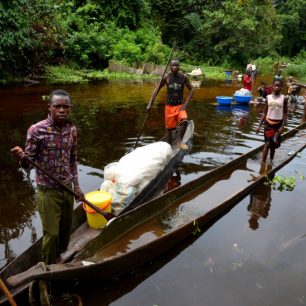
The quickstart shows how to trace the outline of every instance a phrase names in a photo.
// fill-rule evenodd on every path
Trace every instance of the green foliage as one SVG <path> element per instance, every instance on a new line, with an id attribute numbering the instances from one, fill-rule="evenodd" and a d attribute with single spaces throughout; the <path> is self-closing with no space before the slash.
<path id="1" fill-rule="evenodd" d="M 131 74 L 124 72 L 109 72 L 106 68 L 105 70 L 92 72 L 87 73 L 87 77 L 90 79 L 98 80 L 105 79 L 135 79 L 133 80 L 142 79 L 153 79 L 158 77 L 159 76 L 148 75 L 150 74 L 141 75 L 135 74 Z"/>
<path id="2" fill-rule="evenodd" d="M 301 64 L 291 64 L 285 69 L 286 75 L 291 75 L 302 81 L 305 81 L 306 79 L 306 62 L 305 62 Z"/>
<path id="3" fill-rule="evenodd" d="M 48 84 L 69 84 L 87 82 L 91 80 L 114 79 L 153 79 L 157 76 L 147 75 L 142 76 L 134 74 L 130 74 L 121 72 L 113 73 L 115 72 L 110 72 L 106 69 L 102 71 L 100 70 L 85 70 L 75 69 L 71 67 L 63 66 L 52 66 L 47 68 L 46 76 Z M 44 99 L 47 96 L 43 96 Z"/>
<path id="4" fill-rule="evenodd" d="M 286 191 L 293 191 L 295 187 L 296 183 L 296 179 L 295 176 L 291 176 L 285 177 L 287 176 L 277 175 L 279 176 L 275 176 L 272 180 L 267 177 L 266 178 L 266 182 L 265 180 L 264 184 L 270 186 L 273 190 L 277 190 L 281 191 L 285 190 Z M 305 180 L 305 176 L 298 171 L 294 171 L 298 174 L 298 178 L 301 180 Z"/>
<path id="5" fill-rule="evenodd" d="M 48 0 L 44 1 L 40 0 L 33 1 L 19 0 L 0 2 L 0 22 L 1 26 L 0 47 L 0 65 L 3 67 L 2 72 L 8 74 L 30 74 L 34 72 L 41 72 L 43 68 L 42 62 L 47 61 L 57 53 L 61 53 L 62 47 L 58 39 L 61 30 L 58 26 L 58 16 L 56 13 L 57 7 L 54 1 Z"/>
<path id="6" fill-rule="evenodd" d="M 203 55 L 205 59 L 210 56 L 215 63 L 225 62 L 224 60 L 234 63 L 245 63 L 252 59 L 270 54 L 274 50 L 280 39 L 277 31 L 276 20 L 276 15 L 273 6 L 269 5 L 269 1 L 247 1 L 243 2 L 229 1 L 223 1 L 221 5 L 214 10 L 208 8 L 203 10 L 203 23 L 201 29 L 203 35 L 204 45 L 208 46 L 204 51 Z"/>
<path id="7" fill-rule="evenodd" d="M 287 63 L 288 61 L 288 59 L 282 58 L 276 55 L 274 56 L 260 57 L 255 60 L 254 62 L 261 73 L 271 73 L 271 70 L 281 62 Z"/>
<path id="8" fill-rule="evenodd" d="M 286 55 L 291 57 L 298 54 L 302 48 L 305 48 L 306 42 L 306 19 L 305 21 L 306 4 L 305 0 L 289 0 L 285 1 L 280 1 L 276 7 L 278 14 L 278 19 L 281 25 L 281 31 L 283 39 L 278 49 L 282 55 Z"/>
<path id="9" fill-rule="evenodd" d="M 195 235 L 199 233 L 201 233 L 201 229 L 199 227 L 197 220 L 194 220 L 193 222 L 194 230 L 192 232 L 193 235 Z"/>
<path id="10" fill-rule="evenodd" d="M 114 1 L 104 0 L 93 0 L 92 2 L 97 4 L 101 10 L 101 14 L 100 18 L 102 22 L 107 23 L 110 19 L 115 23 L 117 27 L 122 28 L 126 27 L 132 30 L 135 30 L 141 26 L 144 20 L 148 17 L 150 12 L 147 0 L 118 0 Z"/>
<path id="11" fill-rule="evenodd" d="M 304 49 L 302 49 L 298 55 L 294 57 L 294 63 L 297 64 L 304 64 L 306 61 L 306 50 Z"/>
<path id="12" fill-rule="evenodd" d="M 272 179 L 274 180 L 269 180 L 269 178 L 265 178 L 268 180 L 264 183 L 267 185 L 272 186 L 270 187 L 274 190 L 284 191 L 282 190 L 289 191 L 293 191 L 296 183 L 295 177 L 293 176 L 286 177 L 284 176 L 276 176 Z"/>
<path id="13" fill-rule="evenodd" d="M 105 3 L 103 1 L 99 4 L 87 4 L 71 8 L 65 22 L 65 26 L 68 32 L 65 42 L 65 52 L 66 56 L 82 67 L 89 68 L 106 68 L 108 65 L 108 60 L 113 59 L 118 62 L 130 65 L 138 65 L 146 61 L 151 61 L 157 63 L 164 62 L 165 54 L 168 48 L 162 44 L 159 31 L 148 24 L 144 27 L 140 27 L 136 30 L 132 31 L 129 27 L 135 27 L 138 22 L 131 24 L 127 22 L 123 27 L 118 27 L 118 19 L 114 18 L 112 22 L 108 21 L 110 16 L 116 12 L 121 12 L 120 18 L 123 16 L 122 9 L 129 4 L 133 8 L 132 2 L 127 2 L 119 9 L 119 2 L 112 7 L 110 2 Z M 143 1 L 135 1 L 139 4 Z M 107 18 L 104 16 L 108 11 Z"/>
<path id="14" fill-rule="evenodd" d="M 121 31 L 120 36 L 117 43 L 113 45 L 111 50 L 112 56 L 116 61 L 125 64 L 138 66 L 142 63 L 147 62 L 147 61 L 160 64 L 165 63 L 167 56 L 170 52 L 169 48 L 162 44 L 160 40 L 160 33 L 156 31 L 152 26 L 148 28 L 141 28 L 134 32 L 132 32 L 126 29 Z"/>
<path id="15" fill-rule="evenodd" d="M 75 83 L 85 82 L 87 81 L 85 73 L 79 70 L 76 70 L 68 67 L 62 66 L 54 66 L 48 68 L 46 74 L 47 80 L 49 84 L 53 84 L 62 83 L 60 84 Z"/>
<path id="16" fill-rule="evenodd" d="M 148 61 L 159 64 L 165 63 L 174 41 L 177 45 L 175 55 L 179 60 L 198 66 L 200 62 L 209 65 L 222 65 L 226 67 L 244 67 L 247 61 L 257 59 L 256 64 L 262 72 L 276 61 L 280 61 L 278 53 L 283 57 L 296 56 L 293 64 L 288 69 L 291 74 L 303 80 L 305 73 L 305 42 L 306 38 L 305 19 L 306 1 L 302 0 L 273 1 L 267 0 L 241 0 L 237 1 L 227 0 L 218 1 L 212 0 L 166 0 L 119 0 L 115 1 L 99 0 L 15 0 L 13 1 L 0 1 L 0 78 L 8 80 L 10 76 L 41 74 L 48 65 L 68 64 L 88 69 L 105 69 L 110 59 L 129 65 L 139 66 Z M 75 81 L 81 76 L 76 75 Z"/>

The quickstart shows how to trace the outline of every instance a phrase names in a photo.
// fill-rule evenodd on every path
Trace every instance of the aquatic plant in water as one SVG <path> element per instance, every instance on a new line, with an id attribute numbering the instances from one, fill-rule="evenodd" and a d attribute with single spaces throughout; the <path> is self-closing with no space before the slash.
<path id="1" fill-rule="evenodd" d="M 264 184 L 270 186 L 273 190 L 277 190 L 281 191 L 285 190 L 286 191 L 293 191 L 295 187 L 296 183 L 296 178 L 295 176 L 291 176 L 285 177 L 287 176 L 277 175 L 279 176 L 275 176 L 272 180 L 267 177 L 266 175 L 266 182 L 265 180 Z M 295 170 L 300 180 L 304 180 L 305 178 L 305 176 L 301 173 L 299 171 Z"/>
<path id="2" fill-rule="evenodd" d="M 195 221 L 194 219 L 193 224 L 195 228 L 192 232 L 193 235 L 196 235 L 197 233 L 201 233 L 201 231 L 198 225 L 198 223 L 196 219 Z"/>

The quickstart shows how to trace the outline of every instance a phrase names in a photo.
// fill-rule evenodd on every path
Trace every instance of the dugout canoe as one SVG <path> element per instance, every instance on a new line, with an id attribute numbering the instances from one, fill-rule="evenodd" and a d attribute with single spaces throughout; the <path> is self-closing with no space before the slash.
<path id="1" fill-rule="evenodd" d="M 306 145 L 305 140 L 306 134 L 305 123 L 291 130 L 283 136 L 286 140 L 282 145 L 284 153 L 281 159 L 276 161 L 274 165 L 263 174 L 254 178 L 222 201 L 197 216 L 192 214 L 180 223 L 178 227 L 172 230 L 167 230 L 145 239 L 139 238 L 133 247 L 128 246 L 129 242 L 135 242 L 131 237 L 134 230 L 141 227 L 147 227 L 150 234 L 150 224 L 157 221 L 161 223 L 167 214 L 180 211 L 185 202 L 190 201 L 200 194 L 206 192 L 215 182 L 227 179 L 230 185 L 230 178 L 236 172 L 249 169 L 251 164 L 258 164 L 258 152 L 262 149 L 262 145 L 243 155 L 227 164 L 209 172 L 201 177 L 155 199 L 141 205 L 127 213 L 120 216 L 103 229 L 100 235 L 92 240 L 68 262 L 60 264 L 46 265 L 39 263 L 23 273 L 7 278 L 7 284 L 11 286 L 19 286 L 34 280 L 41 280 L 56 281 L 76 279 L 89 281 L 100 278 L 107 279 L 124 273 L 157 256 L 189 236 L 195 234 L 195 230 L 207 224 L 232 207 L 265 179 L 266 176 L 270 176 L 292 160 L 298 152 L 304 149 Z M 286 154 L 290 146 L 291 150 L 290 155 Z M 128 244 L 124 245 L 126 239 L 129 240 Z M 288 141 L 289 147 L 284 143 Z M 103 254 L 108 255 L 103 258 Z"/>
<path id="2" fill-rule="evenodd" d="M 192 145 L 192 141 L 194 130 L 194 122 L 189 119 L 185 133 L 181 142 L 188 146 L 188 150 L 182 148 L 179 144 L 179 131 L 178 129 L 174 131 L 172 148 L 173 152 L 171 159 L 155 178 L 141 191 L 131 203 L 120 212 L 119 216 L 126 214 L 131 210 L 143 203 L 147 202 L 162 193 L 169 179 Z M 86 215 L 81 204 L 74 210 L 73 221 L 73 231 L 68 249 L 65 253 L 61 254 L 61 263 L 67 262 L 73 258 L 74 254 L 80 251 L 83 246 L 100 234 L 104 230 L 95 230 L 88 227 L 86 220 Z M 24 271 L 41 261 L 41 249 L 42 239 L 39 239 L 23 253 L 6 266 L 0 271 L 0 278 L 5 280 L 9 277 Z M 11 291 L 14 296 L 19 294 L 26 290 L 29 286 L 29 283 L 22 286 L 19 286 Z M 5 303 L 6 299 L 1 290 L 0 291 L 0 304 Z M 166 135 L 161 140 L 166 142 L 167 136 Z"/>

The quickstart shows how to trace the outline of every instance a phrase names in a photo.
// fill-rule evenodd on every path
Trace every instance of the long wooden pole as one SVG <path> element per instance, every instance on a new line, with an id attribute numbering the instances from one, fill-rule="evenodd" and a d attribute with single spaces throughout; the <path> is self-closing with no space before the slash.
<path id="1" fill-rule="evenodd" d="M 12 306 L 17 306 L 17 305 L 12 295 L 0 277 L 0 286 L 6 297 L 9 302 Z"/>
<path id="2" fill-rule="evenodd" d="M 53 180 L 57 183 L 64 189 L 72 194 L 76 197 L 80 196 L 73 190 L 62 182 L 57 178 L 55 177 L 29 158 L 25 157 L 27 161 L 35 167 L 37 168 Z M 98 213 L 102 215 L 108 220 L 114 218 L 114 215 L 110 213 L 108 213 L 102 210 L 98 207 L 90 202 L 84 198 L 82 201 L 93 209 Z"/>
<path id="3" fill-rule="evenodd" d="M 167 62 L 161 78 L 158 85 L 158 89 L 161 85 L 161 83 L 164 77 L 168 66 L 170 61 L 171 61 L 172 54 L 174 50 L 175 46 L 175 43 L 174 43 L 172 48 Z M 142 126 L 138 135 L 137 140 L 134 146 L 134 150 L 136 148 L 143 131 L 145 124 L 146 121 L 148 117 L 149 113 L 148 111 L 143 122 Z M 152 104 L 154 101 L 153 99 Z"/>

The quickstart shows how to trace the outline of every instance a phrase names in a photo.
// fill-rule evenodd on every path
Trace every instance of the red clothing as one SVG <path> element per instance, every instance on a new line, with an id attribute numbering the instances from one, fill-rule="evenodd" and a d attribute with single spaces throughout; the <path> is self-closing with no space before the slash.
<path id="1" fill-rule="evenodd" d="M 252 79 L 250 75 L 245 74 L 243 77 L 243 88 L 248 90 L 251 91 L 252 91 Z"/>
<path id="2" fill-rule="evenodd" d="M 184 110 L 180 110 L 182 106 L 182 105 L 173 106 L 169 105 L 165 105 L 165 119 L 166 129 L 167 129 L 171 130 L 176 128 L 178 123 L 179 123 L 184 120 L 186 120 L 188 119 L 187 112 Z"/>

